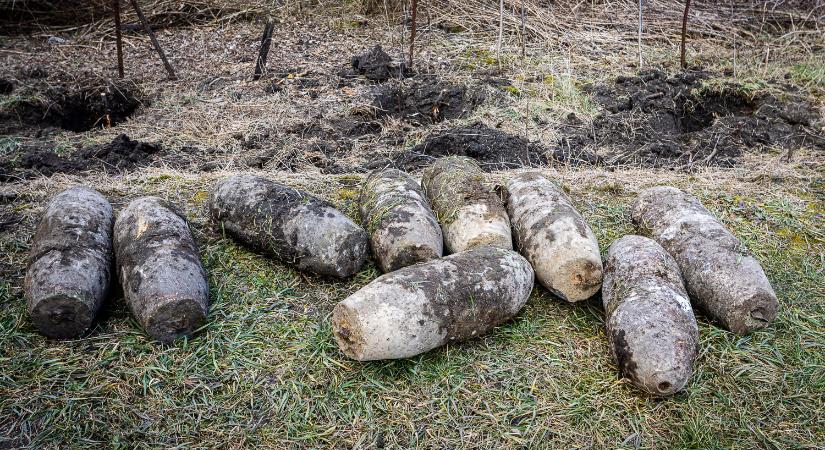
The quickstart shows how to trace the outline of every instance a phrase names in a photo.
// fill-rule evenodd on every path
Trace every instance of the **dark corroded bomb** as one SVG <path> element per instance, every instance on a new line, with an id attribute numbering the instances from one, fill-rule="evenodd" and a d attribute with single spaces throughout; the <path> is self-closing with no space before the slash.
<path id="1" fill-rule="evenodd" d="M 260 177 L 249 175 L 235 175 L 219 182 L 214 188 L 209 202 L 213 219 L 222 224 L 225 231 L 245 244 L 288 263 L 292 263 L 302 270 L 308 270 L 321 275 L 346 277 L 358 272 L 367 257 L 368 238 L 364 230 L 330 204 L 308 194 Z"/>
<path id="2" fill-rule="evenodd" d="M 112 251 L 112 230 L 114 219 L 112 206 L 101 194 L 87 187 L 75 187 L 59 193 L 48 203 L 46 210 L 36 230 L 29 256 L 24 288 L 29 313 L 34 324 L 43 335 L 54 338 L 70 338 L 79 336 L 89 329 L 109 291 L 113 258 Z"/>
<path id="3" fill-rule="evenodd" d="M 541 284 L 560 297 L 570 302 L 582 301 L 592 296 L 602 287 L 602 262 L 597 239 L 588 225 L 561 189 L 548 179 L 537 173 L 524 173 L 514 176 L 507 184 L 507 207 L 518 249 L 532 265 Z"/>
<path id="4" fill-rule="evenodd" d="M 349 357 L 360 361 L 405 358 L 419 354 L 448 343 L 461 341 L 481 335 L 513 317 L 525 304 L 532 290 L 534 274 L 528 262 L 514 251 L 491 247 L 481 247 L 447 257 L 411 266 L 383 275 L 338 304 L 333 310 L 333 332 L 339 348 Z"/>
<path id="5" fill-rule="evenodd" d="M 740 241 L 693 196 L 673 187 L 661 186 L 647 189 L 640 193 L 632 207 L 632 218 L 641 233 L 654 239 L 671 254 L 679 265 L 689 293 L 698 308 L 725 328 L 739 334 L 747 334 L 755 330 L 766 327 L 776 316 L 778 308 L 777 297 L 760 264 Z"/>
<path id="6" fill-rule="evenodd" d="M 441 223 L 446 246 L 450 253 L 456 253 L 481 246 L 491 246 L 508 249 L 512 249 L 512 239 L 509 220 L 503 204 L 497 194 L 484 184 L 484 174 L 475 162 L 471 158 L 454 156 L 441 158 L 424 170 L 422 177 L 422 187 Z"/>
<path id="7" fill-rule="evenodd" d="M 606 260 L 602 296 L 606 317 L 605 323 L 612 354 L 623 376 L 629 378 L 634 385 L 654 395 L 665 396 L 671 395 L 683 389 L 692 374 L 694 361 L 697 355 L 698 329 L 678 266 L 671 256 L 655 241 L 641 236 L 629 235 L 617 240 L 610 246 Z"/>
<path id="8" fill-rule="evenodd" d="M 443 253 L 443 239 L 440 227 L 418 183 L 406 173 L 396 169 L 385 169 L 371 173 L 364 184 L 359 199 L 359 209 L 364 227 L 368 230 L 373 253 L 383 271 L 390 272 L 407 266 L 441 257 Z"/>
<path id="9" fill-rule="evenodd" d="M 187 336 L 204 323 L 208 310 L 208 287 L 205 274 L 200 261 L 197 247 L 185 220 L 161 199 L 154 197 L 145 197 L 129 203 L 116 220 L 114 229 L 117 266 L 126 302 L 135 317 L 150 337 L 156 340 L 168 343 L 181 336 Z"/>

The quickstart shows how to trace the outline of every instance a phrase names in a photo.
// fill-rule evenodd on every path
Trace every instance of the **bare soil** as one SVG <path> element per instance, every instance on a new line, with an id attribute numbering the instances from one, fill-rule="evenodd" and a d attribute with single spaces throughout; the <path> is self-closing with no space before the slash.
<path id="1" fill-rule="evenodd" d="M 592 163 L 602 165 L 637 165 L 645 167 L 673 167 L 686 168 L 697 163 L 730 167 L 736 165 L 738 157 L 747 151 L 762 151 L 769 148 L 778 148 L 787 151 L 803 146 L 825 150 L 825 138 L 817 133 L 814 125 L 821 120 L 819 113 L 796 87 L 777 82 L 771 86 L 776 93 L 765 91 L 751 92 L 749 87 L 732 82 L 714 82 L 717 77 L 707 72 L 689 71 L 670 76 L 658 69 L 631 76 L 617 77 L 613 83 L 591 87 L 586 90 L 604 110 L 589 125 L 574 115 L 569 116 L 561 131 L 561 137 L 555 149 L 555 156 L 563 161 Z"/>
<path id="2" fill-rule="evenodd" d="M 381 45 L 376 45 L 375 47 L 361 54 L 353 56 L 351 60 L 351 67 L 341 71 L 340 75 L 345 78 L 351 78 L 357 76 L 361 76 L 369 80 L 379 82 L 383 82 L 393 78 L 404 78 L 412 74 L 404 63 L 395 63 L 389 55 L 382 49 Z"/>
<path id="3" fill-rule="evenodd" d="M 14 159 L 0 160 L 0 180 L 7 181 L 38 176 L 48 176 L 58 173 L 77 173 L 88 171 L 116 172 L 146 165 L 162 150 L 161 144 L 143 142 L 130 139 L 127 135 L 121 134 L 108 144 L 94 145 L 81 149 L 74 154 L 69 156 L 60 155 L 50 148 L 37 146 L 23 149 L 20 155 Z"/>
<path id="4" fill-rule="evenodd" d="M 74 132 L 81 132 L 116 125 L 123 122 L 134 114 L 144 101 L 137 85 L 127 81 L 111 81 L 95 77 L 85 80 L 81 83 L 54 83 L 44 79 L 50 75 L 45 67 L 26 67 L 18 70 L 17 82 L 10 79 L 0 80 L 0 95 L 15 96 L 0 103 L 0 133 L 30 133 L 32 129 L 36 130 L 51 127 Z"/>
<path id="5" fill-rule="evenodd" d="M 384 86 L 377 90 L 373 103 L 377 118 L 392 117 L 401 119 L 415 126 L 435 124 L 450 119 L 456 119 L 466 116 L 483 98 L 476 92 L 463 85 L 446 82 L 431 78 L 415 79 L 411 84 L 404 85 Z"/>
<path id="6" fill-rule="evenodd" d="M 547 148 L 538 143 L 531 142 L 522 137 L 489 127 L 478 121 L 470 125 L 454 128 L 429 136 L 424 142 L 393 158 L 389 165 L 408 171 L 419 170 L 430 164 L 439 157 L 455 155 L 465 156 L 475 159 L 483 170 L 488 171 L 502 170 L 530 166 L 538 166 L 547 164 Z"/>

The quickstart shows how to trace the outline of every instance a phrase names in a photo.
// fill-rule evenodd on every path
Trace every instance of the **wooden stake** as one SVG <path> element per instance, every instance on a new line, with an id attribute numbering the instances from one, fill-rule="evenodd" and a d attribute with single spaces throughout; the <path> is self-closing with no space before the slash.
<path id="1" fill-rule="evenodd" d="M 266 70 L 266 63 L 271 44 L 271 40 L 274 27 L 274 21 L 270 15 L 267 20 L 261 41 L 259 53 L 254 71 L 253 80 L 258 80 Z"/>
<path id="2" fill-rule="evenodd" d="M 638 41 L 638 48 L 639 66 L 640 71 L 643 65 L 642 48 L 642 43 L 643 21 L 643 0 L 639 0 L 639 6 Z"/>
<path id="3" fill-rule="evenodd" d="M 499 29 L 497 48 L 497 56 L 499 68 L 499 72 L 501 72 L 501 51 L 503 36 L 504 9 L 504 1 L 500 0 L 499 5 L 500 6 Z"/>
<path id="4" fill-rule="evenodd" d="M 685 5 L 683 16 L 682 25 L 681 45 L 680 60 L 681 68 L 686 70 L 686 40 L 687 24 L 689 11 L 691 0 L 686 0 Z"/>
<path id="5" fill-rule="evenodd" d="M 124 72 L 124 68 L 122 46 L 121 20 L 120 7 L 120 0 L 113 0 L 113 4 L 115 25 L 116 45 L 117 51 L 118 73 L 118 77 L 122 79 L 125 75 Z"/>
<path id="6" fill-rule="evenodd" d="M 413 67 L 414 49 L 414 44 L 416 36 L 417 5 L 417 0 L 412 0 L 411 9 L 411 34 L 410 39 L 409 62 L 408 66 L 411 71 Z"/>
<path id="7" fill-rule="evenodd" d="M 523 61 L 526 51 L 526 45 L 525 22 L 525 8 L 524 1 L 526 0 L 521 0 L 521 9 L 520 13 L 521 19 L 521 55 Z"/>
<path id="8" fill-rule="evenodd" d="M 159 55 L 164 65 L 170 80 L 176 80 L 177 78 L 173 68 L 167 59 L 165 54 L 140 7 L 137 0 L 130 0 L 131 5 L 140 19 L 144 29 L 149 36 L 155 49 Z"/>

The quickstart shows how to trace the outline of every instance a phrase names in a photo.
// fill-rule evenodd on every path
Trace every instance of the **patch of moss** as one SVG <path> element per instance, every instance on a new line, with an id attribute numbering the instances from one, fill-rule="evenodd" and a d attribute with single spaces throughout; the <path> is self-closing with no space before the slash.
<path id="1" fill-rule="evenodd" d="M 470 48 L 464 51 L 463 55 L 468 61 L 465 68 L 474 69 L 488 67 L 497 66 L 499 62 L 495 54 L 493 54 L 490 50 L 482 48 Z"/>
<path id="2" fill-rule="evenodd" d="M 192 203 L 198 204 L 202 204 L 205 203 L 209 196 L 209 193 L 205 190 L 198 190 L 191 198 Z"/>
<path id="3" fill-rule="evenodd" d="M 346 201 L 352 201 L 357 200 L 360 193 L 357 189 L 347 188 L 342 188 L 337 191 L 337 195 L 339 199 Z"/>

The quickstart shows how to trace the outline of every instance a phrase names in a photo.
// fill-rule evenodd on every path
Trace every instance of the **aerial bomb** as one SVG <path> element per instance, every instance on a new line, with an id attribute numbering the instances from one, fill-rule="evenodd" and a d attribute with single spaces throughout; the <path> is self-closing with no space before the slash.
<path id="1" fill-rule="evenodd" d="M 367 256 L 368 237 L 363 229 L 329 203 L 308 194 L 261 177 L 250 175 L 235 175 L 221 181 L 212 190 L 210 201 L 211 215 L 229 235 L 257 250 L 275 257 L 300 269 L 327 276 L 348 277 L 360 270 Z"/>
<path id="2" fill-rule="evenodd" d="M 189 335 L 204 323 L 208 312 L 209 296 L 206 275 L 200 261 L 198 249 L 185 220 L 162 199 L 155 197 L 145 197 L 130 202 L 119 215 L 114 226 L 114 243 L 118 272 L 127 305 L 136 319 L 151 338 L 167 344 L 179 337 Z"/>
<path id="3" fill-rule="evenodd" d="M 79 186 L 61 192 L 49 202 L 36 230 L 29 255 L 24 287 L 29 313 L 35 326 L 43 335 L 54 338 L 70 338 L 80 336 L 89 329 L 109 292 L 113 265 L 112 232 L 114 217 L 112 206 L 100 193 L 87 187 Z"/>
<path id="4" fill-rule="evenodd" d="M 694 361 L 697 355 L 698 329 L 678 266 L 671 256 L 655 241 L 642 236 L 628 235 L 617 240 L 609 248 L 606 260 L 602 299 L 606 315 L 605 324 L 612 354 L 622 375 L 628 378 L 637 387 L 657 396 L 669 396 L 683 389 L 692 374 Z"/>
<path id="5" fill-rule="evenodd" d="M 560 297 L 571 302 L 584 300 L 592 296 L 600 289 L 603 275 L 601 255 L 596 237 L 584 219 L 561 189 L 540 174 L 532 172 L 517 175 L 508 181 L 506 188 L 507 209 L 513 228 L 513 233 L 518 250 L 532 265 L 541 284 Z"/>
<path id="6" fill-rule="evenodd" d="M 369 175 L 362 188 L 359 198 L 359 210 L 363 224 L 369 233 L 373 254 L 384 272 L 390 272 L 414 264 L 427 261 L 441 257 L 443 253 L 443 236 L 435 216 L 417 182 L 404 172 L 396 169 L 377 170 Z"/>
<path id="7" fill-rule="evenodd" d="M 632 219 L 641 233 L 654 239 L 673 256 L 680 268 L 686 283 L 687 291 L 698 308 L 725 328 L 739 334 L 746 334 L 765 327 L 777 316 L 778 299 L 759 262 L 741 241 L 737 238 L 693 196 L 673 187 L 659 186 L 643 190 L 632 205 Z"/>
<path id="8" fill-rule="evenodd" d="M 530 264 L 516 252 L 494 247 L 480 247 L 443 258 L 403 268 L 379 277 L 335 306 L 333 313 L 333 332 L 339 348 L 349 357 L 360 361 L 405 358 L 417 355 L 448 343 L 458 342 L 482 335 L 516 315 L 526 303 L 532 289 L 534 274 Z"/>
<path id="9" fill-rule="evenodd" d="M 422 177 L 422 187 L 430 202 L 442 226 L 445 244 L 449 253 L 456 253 L 481 246 L 492 246 L 512 250 L 512 238 L 509 219 L 501 200 L 495 192 L 485 185 L 483 172 L 471 158 L 452 156 L 439 159 L 424 170 Z"/>

